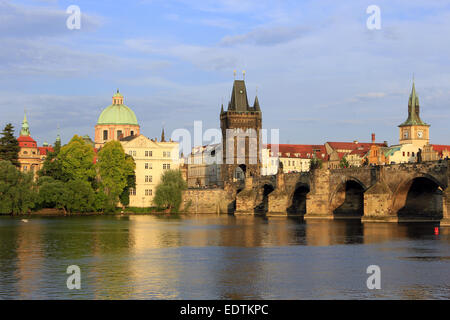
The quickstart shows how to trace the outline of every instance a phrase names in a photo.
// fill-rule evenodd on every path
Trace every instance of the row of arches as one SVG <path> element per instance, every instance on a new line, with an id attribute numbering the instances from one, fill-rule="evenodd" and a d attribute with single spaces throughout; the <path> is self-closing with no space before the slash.
<path id="1" fill-rule="evenodd" d="M 417 177 L 401 185 L 393 195 L 391 215 L 401 218 L 434 219 L 442 219 L 443 215 L 443 189 L 438 182 L 431 178 L 425 177 Z M 330 208 L 333 215 L 337 218 L 361 218 L 364 214 L 364 193 L 367 188 L 359 181 L 355 179 L 350 179 L 337 186 L 330 198 Z M 310 189 L 308 185 L 303 183 L 298 183 L 289 198 L 288 206 L 286 210 L 288 215 L 302 215 L 306 214 L 306 200 Z M 269 196 L 274 190 L 274 185 L 266 184 L 261 188 L 262 196 L 262 200 L 257 209 L 258 213 L 268 213 L 268 208 Z"/>

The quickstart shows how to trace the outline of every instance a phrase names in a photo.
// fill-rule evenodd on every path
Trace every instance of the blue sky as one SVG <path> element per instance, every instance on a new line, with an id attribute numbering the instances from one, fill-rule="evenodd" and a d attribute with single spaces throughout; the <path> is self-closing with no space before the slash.
<path id="1" fill-rule="evenodd" d="M 406 119 L 413 72 L 421 104 L 422 119 L 431 125 L 431 142 L 437 144 L 450 144 L 450 40 L 450 1 L 432 0 L 310 1 L 220 0 L 62 1 L 10 1 L 0 0 L 0 127 L 11 121 L 19 131 L 25 108 L 33 137 L 40 143 L 54 141 L 59 124 L 64 144 L 75 134 L 93 136 L 95 123 L 102 109 L 111 104 L 111 97 L 118 87 L 124 95 L 126 104 L 135 111 L 143 134 L 151 138 L 159 136 L 163 125 L 169 133 L 178 128 L 192 129 L 194 120 L 204 120 L 203 128 L 219 128 L 219 114 L 221 101 L 226 106 L 230 97 L 234 69 L 242 78 L 242 70 L 246 70 L 247 91 L 252 102 L 257 91 L 263 114 L 263 126 L 268 129 L 280 128 L 280 143 L 320 144 L 329 141 L 370 141 L 371 132 L 377 133 L 377 140 L 396 144 L 398 140 L 398 125 Z M 73 4 L 78 5 L 82 11 L 81 30 L 66 29 L 66 8 Z M 381 8 L 381 30 L 368 30 L 366 8 L 373 3 Z"/>

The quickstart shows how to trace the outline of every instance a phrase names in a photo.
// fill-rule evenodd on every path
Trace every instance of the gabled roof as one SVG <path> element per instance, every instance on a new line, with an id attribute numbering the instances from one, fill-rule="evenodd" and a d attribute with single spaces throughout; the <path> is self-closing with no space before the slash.
<path id="1" fill-rule="evenodd" d="M 280 155 L 273 155 L 274 157 L 277 156 L 285 158 L 298 158 L 309 159 L 314 157 L 322 159 L 325 159 L 326 155 L 326 150 L 324 145 L 312 145 L 290 144 L 278 144 L 278 151 Z M 265 147 L 271 151 L 269 152 L 273 152 L 274 146 L 273 144 L 267 144 Z M 322 158 L 322 154 L 324 155 Z"/>

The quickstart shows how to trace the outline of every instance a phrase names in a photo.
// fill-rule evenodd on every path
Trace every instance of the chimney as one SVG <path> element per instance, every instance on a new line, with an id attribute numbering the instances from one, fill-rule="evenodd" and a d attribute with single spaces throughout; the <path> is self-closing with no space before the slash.
<path id="1" fill-rule="evenodd" d="M 372 143 L 375 143 L 375 133 L 372 133 Z"/>

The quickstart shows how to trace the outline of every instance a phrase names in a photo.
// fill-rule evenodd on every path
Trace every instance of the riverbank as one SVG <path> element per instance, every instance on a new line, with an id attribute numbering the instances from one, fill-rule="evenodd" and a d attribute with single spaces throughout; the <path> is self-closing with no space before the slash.
<path id="1" fill-rule="evenodd" d="M 65 216 L 104 216 L 127 215 L 145 215 L 168 216 L 172 216 L 182 214 L 181 212 L 177 213 L 171 212 L 173 213 L 168 212 L 165 210 L 162 211 L 152 207 L 153 208 L 127 208 L 123 210 L 119 209 L 117 211 L 108 213 L 102 212 L 95 212 L 73 213 L 67 213 L 60 209 L 51 208 L 47 208 L 27 213 L 21 213 L 14 216 L 27 217 L 34 217 L 32 216 L 41 217 L 50 217 L 54 216 L 58 217 Z M 10 214 L 6 214 L 0 213 L 0 215 L 7 216 L 13 216 Z"/>

